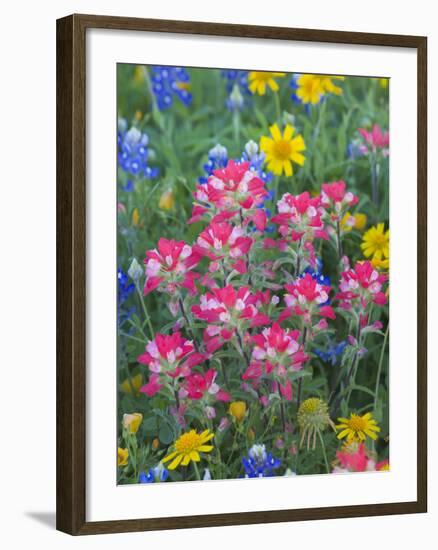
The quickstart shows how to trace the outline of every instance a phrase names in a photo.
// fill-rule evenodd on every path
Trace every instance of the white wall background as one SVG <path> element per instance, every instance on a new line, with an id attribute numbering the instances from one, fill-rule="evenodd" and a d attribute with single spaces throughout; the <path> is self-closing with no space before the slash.
<path id="1" fill-rule="evenodd" d="M 438 192 L 434 184 L 438 176 L 434 152 L 438 147 L 436 98 L 438 94 L 438 19 L 434 13 L 434 1 L 418 0 L 413 4 L 402 0 L 368 0 L 364 2 L 314 0 L 310 2 L 216 0 L 210 3 L 194 0 L 155 2 L 132 0 L 124 5 L 114 0 L 106 0 L 103 6 L 98 0 L 16 1 L 2 5 L 0 104 L 2 109 L 0 137 L 1 165 L 1 311 L 0 462 L 1 540 L 4 548 L 11 549 L 35 546 L 42 548 L 96 548 L 105 544 L 108 549 L 141 545 L 150 548 L 177 546 L 179 550 L 197 547 L 212 550 L 226 547 L 260 549 L 271 546 L 337 549 L 346 545 L 356 550 L 383 549 L 391 546 L 401 550 L 410 548 L 435 534 L 438 517 L 438 493 L 433 486 L 437 484 L 438 439 L 433 420 L 438 415 L 438 404 L 434 396 L 438 388 L 434 347 L 430 350 L 430 511 L 427 515 L 386 517 L 133 534 L 78 538 L 69 537 L 54 530 L 55 488 L 55 59 L 55 19 L 73 12 L 193 20 L 425 35 L 429 36 L 429 111 L 430 255 L 436 254 L 433 244 L 438 237 L 438 216 L 434 215 L 434 208 L 438 208 Z M 438 306 L 438 298 L 433 292 L 438 261 L 431 257 L 430 320 L 430 340 L 438 328 L 433 313 Z"/>

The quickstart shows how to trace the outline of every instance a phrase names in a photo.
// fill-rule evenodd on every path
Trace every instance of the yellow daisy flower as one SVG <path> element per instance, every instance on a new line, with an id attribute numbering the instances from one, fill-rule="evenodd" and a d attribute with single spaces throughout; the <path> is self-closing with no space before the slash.
<path id="1" fill-rule="evenodd" d="M 382 259 L 380 260 L 374 257 L 373 259 L 372 257 L 371 263 L 373 266 L 374 267 L 379 270 L 384 270 L 384 271 L 389 269 L 389 259 Z"/>
<path id="2" fill-rule="evenodd" d="M 334 83 L 333 80 L 341 81 L 345 81 L 345 77 L 341 76 L 322 76 L 321 78 L 323 90 L 328 93 L 332 93 L 336 95 L 341 95 L 342 93 L 342 88 L 341 88 Z"/>
<path id="3" fill-rule="evenodd" d="M 361 245 L 362 250 L 366 258 L 373 257 L 373 260 L 379 261 L 383 259 L 389 258 L 389 241 L 390 233 L 389 228 L 385 233 L 384 227 L 384 223 L 380 223 L 372 227 L 363 235 L 363 241 Z"/>
<path id="4" fill-rule="evenodd" d="M 302 103 L 307 104 L 307 103 L 316 104 L 320 101 L 321 98 L 324 94 L 324 89 L 322 85 L 322 79 L 317 75 L 305 74 L 300 76 L 297 80 L 297 86 L 296 95 Z"/>
<path id="5" fill-rule="evenodd" d="M 265 95 L 266 89 L 267 85 L 273 92 L 277 92 L 279 90 L 279 86 L 275 79 L 285 77 L 286 73 L 277 72 L 257 71 L 251 71 L 248 78 L 249 80 L 249 88 L 252 93 L 260 95 Z"/>
<path id="6" fill-rule="evenodd" d="M 128 462 L 129 452 L 127 448 L 122 448 L 118 447 L 117 460 L 118 458 L 118 467 L 125 466 L 129 463 Z"/>
<path id="7" fill-rule="evenodd" d="M 296 95 L 302 103 L 306 104 L 310 103 L 313 104 L 317 104 L 325 93 L 332 93 L 336 95 L 341 95 L 343 90 L 332 81 L 335 80 L 339 80 L 343 81 L 346 77 L 338 76 L 333 76 L 309 74 L 304 74 L 298 77 Z"/>
<path id="8" fill-rule="evenodd" d="M 215 447 L 205 444 L 215 436 L 211 432 L 207 429 L 199 434 L 193 429 L 188 432 L 181 435 L 176 441 L 174 445 L 175 451 L 172 452 L 161 461 L 164 463 L 172 460 L 168 468 L 170 470 L 174 470 L 181 463 L 182 466 L 187 466 L 191 461 L 198 462 L 200 461 L 200 452 L 208 453 Z"/>
<path id="9" fill-rule="evenodd" d="M 269 127 L 272 138 L 267 136 L 262 136 L 260 142 L 260 148 L 266 155 L 266 162 L 269 170 L 279 177 L 284 172 L 286 176 L 293 176 L 293 162 L 301 166 L 305 163 L 305 158 L 302 152 L 306 150 L 304 140 L 301 134 L 293 138 L 294 128 L 287 124 L 282 135 L 281 131 L 276 123 Z"/>
<path id="10" fill-rule="evenodd" d="M 341 422 L 335 427 L 342 431 L 337 435 L 338 439 L 346 438 L 347 442 L 357 442 L 364 441 L 368 436 L 375 441 L 378 437 L 376 432 L 380 432 L 380 428 L 373 418 L 371 413 L 367 413 L 362 416 L 352 413 L 349 419 L 345 418 L 338 418 L 338 422 Z"/>

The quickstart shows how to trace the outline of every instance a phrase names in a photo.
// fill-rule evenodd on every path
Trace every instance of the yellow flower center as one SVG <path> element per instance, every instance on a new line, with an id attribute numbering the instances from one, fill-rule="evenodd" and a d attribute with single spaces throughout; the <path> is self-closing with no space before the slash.
<path id="1" fill-rule="evenodd" d="M 321 405 L 321 400 L 318 398 L 310 398 L 306 400 L 301 404 L 300 409 L 302 413 L 307 413 L 307 414 L 316 412 Z"/>
<path id="2" fill-rule="evenodd" d="M 373 244 L 374 244 L 376 248 L 382 248 L 386 246 L 387 244 L 388 239 L 387 238 L 384 234 L 375 234 L 374 238 L 373 239 Z"/>
<path id="3" fill-rule="evenodd" d="M 178 453 L 187 454 L 199 448 L 202 444 L 201 437 L 193 429 L 191 431 L 180 436 L 180 437 L 175 443 L 175 449 Z"/>
<path id="4" fill-rule="evenodd" d="M 277 159 L 283 161 L 289 159 L 292 151 L 292 148 L 290 142 L 283 139 L 280 140 L 275 142 L 274 147 L 274 154 Z"/>
<path id="5" fill-rule="evenodd" d="M 368 425 L 367 420 L 360 416 L 356 415 L 353 414 L 349 420 L 349 424 L 351 429 L 357 432 L 362 431 L 367 428 Z"/>

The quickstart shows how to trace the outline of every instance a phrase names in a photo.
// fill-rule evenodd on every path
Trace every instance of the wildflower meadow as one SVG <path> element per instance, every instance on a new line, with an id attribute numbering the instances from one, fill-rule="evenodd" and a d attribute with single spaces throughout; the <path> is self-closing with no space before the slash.
<path id="1" fill-rule="evenodd" d="M 377 78 L 118 64 L 117 148 L 118 284 L 118 411 L 117 484 L 127 484 L 382 471 L 389 470 L 389 80 Z"/>

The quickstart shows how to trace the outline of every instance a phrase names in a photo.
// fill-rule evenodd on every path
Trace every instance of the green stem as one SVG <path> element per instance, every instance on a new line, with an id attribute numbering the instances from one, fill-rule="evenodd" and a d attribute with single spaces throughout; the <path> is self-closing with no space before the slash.
<path id="1" fill-rule="evenodd" d="M 194 332 L 191 325 L 190 320 L 185 309 L 183 300 L 181 296 L 180 296 L 178 300 L 179 306 L 184 319 L 186 324 L 186 328 L 189 335 L 193 342 L 196 351 L 199 353 L 199 348 L 195 338 Z"/>
<path id="2" fill-rule="evenodd" d="M 194 461 L 192 461 L 193 466 L 195 474 L 196 481 L 197 480 L 201 480 L 200 473 L 196 462 Z"/>
<path id="3" fill-rule="evenodd" d="M 155 335 L 151 322 L 150 318 L 144 298 L 144 297 L 139 287 L 137 282 L 136 281 L 135 285 L 141 304 L 149 329 L 151 335 L 151 339 L 154 339 Z"/>
<path id="4" fill-rule="evenodd" d="M 377 165 L 377 161 L 374 153 L 370 157 L 371 173 L 372 195 L 372 200 L 375 206 L 376 210 L 376 215 L 379 207 L 378 172 Z"/>
<path id="5" fill-rule="evenodd" d="M 240 114 L 238 110 L 233 111 L 233 118 L 232 116 L 233 123 L 234 137 L 237 150 L 239 150 L 240 146 Z"/>
<path id="6" fill-rule="evenodd" d="M 124 331 L 119 330 L 119 334 L 124 337 L 131 339 L 135 341 L 140 342 L 144 345 L 145 343 L 145 341 L 141 339 L 124 332 Z"/>
<path id="7" fill-rule="evenodd" d="M 151 100 L 152 105 L 152 109 L 154 110 L 158 109 L 155 95 L 153 91 L 152 84 L 147 67 L 143 66 L 143 73 L 144 77 Z"/>
<path id="8" fill-rule="evenodd" d="M 320 430 L 317 430 L 318 435 L 321 443 L 323 454 L 325 464 L 327 473 L 330 473 L 330 468 L 328 462 L 324 441 L 321 433 Z"/>
<path id="9" fill-rule="evenodd" d="M 341 221 L 337 220 L 336 225 L 337 244 L 338 254 L 339 263 L 341 262 L 343 254 L 342 243 L 341 237 L 340 222 Z"/>
<path id="10" fill-rule="evenodd" d="M 389 324 L 388 324 L 384 337 L 380 356 L 379 361 L 375 387 L 374 398 L 373 410 L 375 411 L 376 409 L 378 398 L 378 393 L 380 382 L 382 368 L 385 349 L 389 332 Z"/>
<path id="11" fill-rule="evenodd" d="M 280 100 L 278 92 L 274 92 L 275 105 L 276 113 L 276 119 L 279 126 L 281 125 L 281 111 Z"/>

